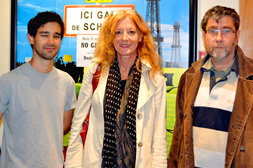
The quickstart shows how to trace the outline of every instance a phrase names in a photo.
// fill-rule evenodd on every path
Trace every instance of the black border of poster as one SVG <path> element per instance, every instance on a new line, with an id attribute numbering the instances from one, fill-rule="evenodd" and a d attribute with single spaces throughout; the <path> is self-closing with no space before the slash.
<path id="1" fill-rule="evenodd" d="M 11 47 L 10 47 L 11 49 L 10 54 L 11 52 L 10 66 L 11 70 L 17 67 L 17 0 L 12 0 L 11 3 Z"/>
<path id="2" fill-rule="evenodd" d="M 190 68 L 191 63 L 195 62 L 197 59 L 197 9 L 197 1 L 199 0 L 189 0 L 190 5 L 189 6 L 190 8 L 189 13 L 190 11 L 189 18 L 189 65 L 188 65 Z M 10 64 L 11 70 L 17 67 L 17 16 L 17 1 L 19 0 L 12 0 L 11 3 L 11 47 L 10 46 L 11 50 L 10 52 L 11 54 Z"/>
<path id="3" fill-rule="evenodd" d="M 189 68 L 193 62 L 197 61 L 197 19 L 198 13 L 197 15 L 198 8 L 197 10 L 198 4 L 198 0 L 190 0 L 190 4 L 189 25 Z"/>

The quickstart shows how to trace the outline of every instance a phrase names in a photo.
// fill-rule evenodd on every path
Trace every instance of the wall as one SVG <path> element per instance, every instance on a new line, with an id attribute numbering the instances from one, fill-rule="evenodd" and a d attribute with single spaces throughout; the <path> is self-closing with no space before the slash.
<path id="1" fill-rule="evenodd" d="M 10 69 L 10 41 L 11 23 L 11 0 L 1 0 L 0 3 L 0 12 L 1 10 L 0 19 L 1 26 L 0 37 L 0 49 L 1 53 L 0 70 L 0 75 L 9 71 Z"/>
<path id="2" fill-rule="evenodd" d="M 239 0 L 198 0 L 198 26 L 197 24 L 198 29 L 197 36 L 197 53 L 199 53 L 199 51 L 205 51 L 205 49 L 203 45 L 202 36 L 201 28 L 200 27 L 201 21 L 206 11 L 214 6 L 218 5 L 230 7 L 235 9 L 238 13 L 239 15 Z"/>
<path id="3" fill-rule="evenodd" d="M 242 49 L 245 55 L 253 59 L 253 54 L 252 56 L 253 50 L 253 30 L 252 32 L 253 24 L 253 16 L 252 18 L 253 12 L 252 8 L 253 4 L 253 1 L 251 0 L 240 0 L 240 17 L 241 21 L 240 28 L 241 31 L 240 36 L 239 45 Z"/>
<path id="4" fill-rule="evenodd" d="M 10 40 L 11 22 L 11 0 L 1 0 L 0 3 L 0 12 L 1 10 L 0 19 L 1 26 L 0 37 L 0 49 L 1 53 L 0 60 L 0 76 L 4 73 L 8 72 L 10 69 Z M 0 146 L 1 148 L 2 140 L 3 124 L 1 124 L 2 121 L 0 120 Z"/>

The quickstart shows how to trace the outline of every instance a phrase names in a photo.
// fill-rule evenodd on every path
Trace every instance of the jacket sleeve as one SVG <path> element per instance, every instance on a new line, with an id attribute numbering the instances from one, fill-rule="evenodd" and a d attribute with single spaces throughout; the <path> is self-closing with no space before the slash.
<path id="1" fill-rule="evenodd" d="M 166 168 L 167 166 L 167 150 L 166 131 L 166 85 L 165 80 L 163 76 L 161 76 L 160 80 L 156 83 L 158 83 L 157 89 L 155 93 L 155 108 L 156 112 L 155 116 L 156 120 L 155 119 L 154 138 L 153 147 L 152 147 L 154 151 L 153 156 L 152 167 L 155 168 Z"/>
<path id="2" fill-rule="evenodd" d="M 96 63 L 91 63 L 87 68 L 78 97 L 77 105 L 72 122 L 71 130 L 67 152 L 65 166 L 67 168 L 74 168 L 80 167 L 82 166 L 83 154 L 83 145 L 82 140 L 80 134 L 83 128 L 83 123 L 87 116 L 90 110 L 91 103 L 93 92 L 92 83 L 93 75 L 96 69 L 97 65 Z"/>
<path id="3" fill-rule="evenodd" d="M 185 83 L 185 79 L 186 73 L 185 73 L 181 76 L 180 81 L 178 87 L 177 95 L 176 100 L 176 121 L 174 126 L 172 142 L 171 145 L 170 150 L 168 163 L 168 167 L 173 168 L 178 167 L 178 163 L 179 157 L 180 148 L 181 140 L 179 139 L 183 122 L 183 111 L 184 107 Z"/>

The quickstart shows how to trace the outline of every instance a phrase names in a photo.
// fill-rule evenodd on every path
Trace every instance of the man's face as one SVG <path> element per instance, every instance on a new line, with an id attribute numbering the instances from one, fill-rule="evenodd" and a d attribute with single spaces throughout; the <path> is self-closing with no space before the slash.
<path id="1" fill-rule="evenodd" d="M 47 60 L 52 60 L 57 54 L 59 50 L 61 41 L 62 41 L 61 36 L 61 27 L 59 23 L 55 22 L 48 22 L 40 27 L 37 31 L 37 33 L 35 37 L 33 37 L 28 34 L 28 38 L 31 44 L 33 44 L 33 55 L 44 59 Z"/>
<path id="2" fill-rule="evenodd" d="M 225 61 L 231 61 L 234 57 L 234 53 L 235 47 L 239 39 L 239 36 L 240 32 L 235 30 L 234 22 L 232 17 L 228 16 L 223 16 L 217 23 L 215 19 L 209 19 L 206 26 L 206 32 L 203 31 L 202 35 L 204 43 L 206 50 L 213 60 L 213 59 L 218 62 Z M 223 32 L 219 31 L 215 32 L 219 34 L 214 35 L 215 30 L 223 30 Z"/>

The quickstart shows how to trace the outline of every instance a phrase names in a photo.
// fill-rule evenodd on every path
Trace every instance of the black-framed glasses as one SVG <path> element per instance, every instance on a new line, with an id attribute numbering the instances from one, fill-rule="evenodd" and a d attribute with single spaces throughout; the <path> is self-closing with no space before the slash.
<path id="1" fill-rule="evenodd" d="M 218 32 L 221 32 L 221 35 L 224 37 L 230 37 L 234 32 L 235 34 L 236 30 L 228 29 L 220 29 L 222 30 L 216 29 L 209 29 L 204 32 L 208 33 L 210 36 L 214 37 L 218 35 Z"/>

